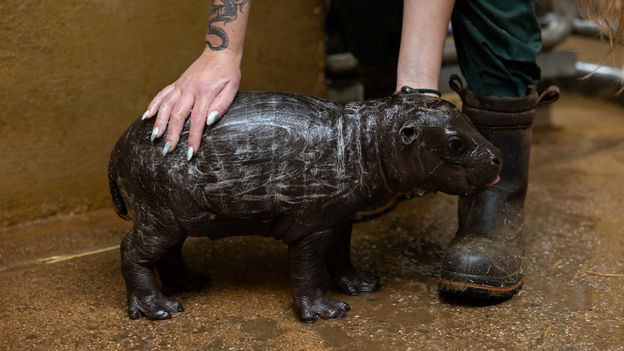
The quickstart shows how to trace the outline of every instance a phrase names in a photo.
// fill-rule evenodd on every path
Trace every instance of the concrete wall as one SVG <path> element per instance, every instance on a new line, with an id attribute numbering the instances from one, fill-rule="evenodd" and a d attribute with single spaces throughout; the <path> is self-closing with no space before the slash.
<path id="1" fill-rule="evenodd" d="M 0 175 L 0 227 L 55 214 L 110 206 L 106 176 L 106 170 L 109 153 L 116 139 L 133 119 L 141 115 L 151 98 L 157 91 L 177 78 L 202 50 L 209 6 L 208 1 L 116 0 L 52 1 L 8 0 L 0 2 Z M 283 90 L 323 96 L 323 0 L 266 0 L 253 3 L 243 66 L 242 89 Z"/>

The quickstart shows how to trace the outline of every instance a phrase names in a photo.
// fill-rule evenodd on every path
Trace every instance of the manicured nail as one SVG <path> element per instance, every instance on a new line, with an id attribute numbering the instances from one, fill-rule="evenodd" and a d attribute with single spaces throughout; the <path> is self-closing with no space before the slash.
<path id="1" fill-rule="evenodd" d="M 151 133 L 150 139 L 152 143 L 153 143 L 157 136 L 159 130 L 158 127 L 154 127 L 156 128 L 153 128 L 152 135 Z"/>
<path id="2" fill-rule="evenodd" d="M 149 112 L 147 109 L 142 116 L 141 119 L 144 120 L 149 117 Z"/>
<path id="3" fill-rule="evenodd" d="M 213 125 L 218 119 L 219 118 L 219 114 L 218 111 L 212 111 L 208 116 L 206 123 L 209 126 Z"/>
<path id="4" fill-rule="evenodd" d="M 162 153 L 163 156 L 166 156 L 168 153 L 171 147 L 171 143 L 167 142 L 164 147 Z"/>
<path id="5" fill-rule="evenodd" d="M 191 147 L 189 147 L 187 151 L 187 161 L 190 161 L 193 155 L 193 148 Z"/>

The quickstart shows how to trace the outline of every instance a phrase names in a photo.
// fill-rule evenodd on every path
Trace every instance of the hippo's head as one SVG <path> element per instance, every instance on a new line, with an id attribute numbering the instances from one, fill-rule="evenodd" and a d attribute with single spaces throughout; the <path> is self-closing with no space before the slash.
<path id="1" fill-rule="evenodd" d="M 500 151 L 479 133 L 468 118 L 452 104 L 441 99 L 422 95 L 396 95 L 391 98 L 395 107 L 391 109 L 393 115 L 384 119 L 392 132 L 390 144 L 394 146 L 382 151 L 384 168 L 391 183 L 401 192 L 408 192 L 417 188 L 429 191 L 441 191 L 449 194 L 460 195 L 470 194 L 497 182 L 501 168 Z"/>

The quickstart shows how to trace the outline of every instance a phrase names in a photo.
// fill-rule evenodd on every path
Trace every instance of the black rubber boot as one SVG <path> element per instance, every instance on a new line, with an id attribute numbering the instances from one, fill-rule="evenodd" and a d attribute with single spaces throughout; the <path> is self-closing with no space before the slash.
<path id="1" fill-rule="evenodd" d="M 463 111 L 472 121 L 477 129 L 491 142 L 501 150 L 502 158 L 501 181 L 476 195 L 460 197 L 458 209 L 459 230 L 447 249 L 443 261 L 439 289 L 442 294 L 476 298 L 495 299 L 508 299 L 520 290 L 523 276 L 522 257 L 524 253 L 523 214 L 524 201 L 527 188 L 529 159 L 531 140 L 531 127 L 535 114 L 535 109 L 538 105 L 556 101 L 560 95 L 557 87 L 550 87 L 539 96 L 532 86 L 525 97 L 500 97 L 480 95 L 463 87 L 461 79 L 455 75 L 451 77 L 450 85 L 460 96 L 463 102 Z"/>

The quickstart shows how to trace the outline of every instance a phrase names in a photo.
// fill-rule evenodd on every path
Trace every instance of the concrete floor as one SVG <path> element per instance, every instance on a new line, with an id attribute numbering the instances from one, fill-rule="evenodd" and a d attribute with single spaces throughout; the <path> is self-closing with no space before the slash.
<path id="1" fill-rule="evenodd" d="M 555 129 L 535 133 L 530 189 L 527 201 L 528 229 L 525 285 L 520 295 L 498 305 L 469 305 L 440 299 L 436 287 L 436 277 L 445 245 L 450 241 L 456 226 L 455 212 L 456 198 L 440 194 L 404 201 L 386 215 L 354 226 L 354 259 L 361 267 L 382 277 L 383 290 L 355 297 L 339 296 L 353 306 L 345 320 L 321 321 L 311 325 L 298 322 L 293 314 L 287 278 L 286 247 L 274 240 L 254 237 L 232 238 L 215 242 L 199 239 L 189 240 L 184 251 L 192 267 L 210 273 L 214 281 L 206 291 L 177 295 L 187 311 L 169 321 L 130 320 L 126 314 L 125 293 L 119 266 L 118 242 L 130 226 L 110 210 L 56 218 L 0 231 L 0 350 L 143 350 L 147 349 L 306 350 L 542 349 L 599 350 L 624 350 L 624 204 L 624 109 L 567 93 L 553 109 Z"/>

